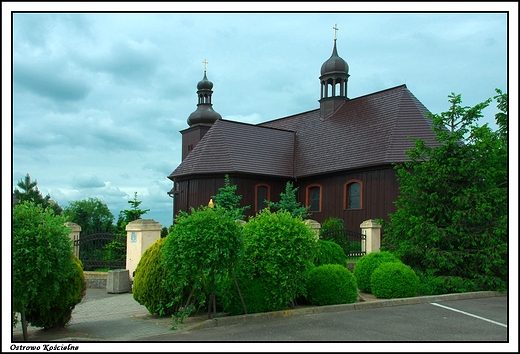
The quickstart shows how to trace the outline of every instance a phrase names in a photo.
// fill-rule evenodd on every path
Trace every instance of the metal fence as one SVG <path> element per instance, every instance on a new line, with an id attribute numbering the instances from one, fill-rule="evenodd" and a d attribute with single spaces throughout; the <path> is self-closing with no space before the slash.
<path id="1" fill-rule="evenodd" d="M 99 268 L 118 269 L 124 269 L 126 266 L 126 236 L 108 233 L 95 233 L 97 234 L 81 235 L 80 238 L 74 241 L 74 246 L 79 246 L 79 259 L 82 261 L 84 270 L 91 271 Z"/>
<path id="2" fill-rule="evenodd" d="M 348 230 L 326 230 L 320 237 L 325 240 L 332 241 L 340 245 L 344 251 L 347 258 L 358 258 L 363 256 L 366 254 L 365 239 L 365 235 L 361 233 Z"/>

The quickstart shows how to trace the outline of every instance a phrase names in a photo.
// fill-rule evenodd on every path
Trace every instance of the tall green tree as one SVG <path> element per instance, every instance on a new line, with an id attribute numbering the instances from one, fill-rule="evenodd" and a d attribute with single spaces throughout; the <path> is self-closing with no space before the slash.
<path id="1" fill-rule="evenodd" d="M 286 184 L 285 192 L 280 193 L 280 201 L 278 202 L 266 201 L 269 208 L 288 211 L 292 217 L 302 217 L 303 219 L 312 215 L 308 211 L 309 207 L 303 206 L 297 201 L 296 197 L 296 193 L 298 188 L 293 186 L 292 182 L 288 181 Z"/>
<path id="2" fill-rule="evenodd" d="M 389 221 L 380 220 L 385 228 L 382 249 L 392 251 L 404 262 L 422 274 L 429 276 L 463 278 L 483 290 L 494 290 L 503 289 L 507 286 L 508 198 L 507 159 L 507 95 L 497 89 L 495 98 L 499 112 L 495 116 L 498 128 L 495 132 L 487 125 L 478 125 L 483 111 L 493 100 L 489 99 L 472 107 L 461 106 L 461 95 L 450 94 L 449 99 L 451 107 L 448 111 L 431 116 L 438 146 L 430 148 L 423 140 L 416 140 L 414 147 L 407 152 L 410 161 L 396 166 L 397 176 L 400 186 L 400 194 L 396 203 L 397 211 L 389 216 Z"/>
<path id="3" fill-rule="evenodd" d="M 44 198 L 37 186 L 38 183 L 37 180 L 31 181 L 31 176 L 27 173 L 23 180 L 18 181 L 17 186 L 19 189 L 14 189 L 14 194 L 18 202 L 31 201 L 37 204 L 39 204 L 46 208 L 50 207 L 56 215 L 61 215 L 63 211 L 61 207 L 55 201 L 51 200 L 50 194 L 47 194 Z"/>
<path id="4" fill-rule="evenodd" d="M 245 218 L 244 212 L 251 207 L 247 206 L 240 207 L 240 203 L 242 196 L 236 194 L 237 189 L 237 185 L 231 185 L 229 175 L 225 174 L 224 187 L 219 188 L 219 194 L 211 197 L 214 199 L 216 205 L 224 209 L 229 211 L 235 219 L 242 220 Z"/>
<path id="5" fill-rule="evenodd" d="M 121 210 L 118 217 L 117 226 L 119 232 L 126 235 L 126 225 L 131 222 L 140 219 L 142 215 L 146 214 L 151 209 L 146 209 L 144 210 L 139 208 L 139 206 L 142 202 L 137 199 L 137 192 L 134 192 L 134 196 L 133 200 L 126 201 L 131 205 L 131 209 Z"/>
<path id="6" fill-rule="evenodd" d="M 25 313 L 29 306 L 46 311 L 50 310 L 56 301 L 60 301 L 59 297 L 63 279 L 67 279 L 74 270 L 72 242 L 69 237 L 70 229 L 64 225 L 65 219 L 61 216 L 57 216 L 49 209 L 44 209 L 42 205 L 32 201 L 17 203 L 13 209 L 12 231 L 13 235 L 12 254 L 13 265 L 12 272 L 12 290 L 13 310 L 22 314 L 23 338 L 27 340 L 27 327 L 25 319 Z"/>
<path id="7" fill-rule="evenodd" d="M 111 233 L 115 231 L 115 227 L 113 224 L 114 220 L 114 216 L 106 204 L 97 198 L 93 198 L 89 197 L 82 200 L 69 202 L 69 206 L 65 207 L 63 215 L 66 217 L 67 221 L 73 222 L 81 226 L 83 235 L 86 235 L 94 233 L 102 233 L 104 232 Z"/>

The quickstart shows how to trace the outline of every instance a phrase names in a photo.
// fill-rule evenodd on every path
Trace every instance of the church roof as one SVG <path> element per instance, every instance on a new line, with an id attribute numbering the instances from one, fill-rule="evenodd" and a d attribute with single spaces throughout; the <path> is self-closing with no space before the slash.
<path id="1" fill-rule="evenodd" d="M 295 133 L 291 131 L 253 125 L 220 119 L 216 121 L 202 139 L 169 177 L 171 178 L 189 175 L 231 173 L 240 173 L 284 177 L 293 177 L 293 162 Z"/>
<path id="2" fill-rule="evenodd" d="M 197 174 L 247 173 L 290 178 L 297 178 L 406 161 L 405 151 L 415 144 L 408 137 L 424 139 L 428 144 L 435 144 L 431 121 L 426 115 L 427 110 L 404 85 L 345 101 L 333 114 L 322 120 L 318 109 L 256 125 L 218 120 L 169 178 Z"/>
<path id="3" fill-rule="evenodd" d="M 434 134 L 431 129 L 432 123 L 425 113 L 427 110 L 404 85 L 393 88 L 345 101 L 339 109 L 324 120 L 320 120 L 319 110 L 317 110 L 260 124 L 268 127 L 289 129 L 297 132 L 295 152 L 295 177 L 301 177 L 406 161 L 405 151 L 415 144 L 407 137 L 420 138 L 434 144 Z"/>

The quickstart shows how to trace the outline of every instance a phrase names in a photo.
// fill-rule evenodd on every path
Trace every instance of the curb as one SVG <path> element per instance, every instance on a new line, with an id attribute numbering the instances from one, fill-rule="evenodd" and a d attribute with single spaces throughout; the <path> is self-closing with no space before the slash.
<path id="1" fill-rule="evenodd" d="M 263 313 L 240 315 L 210 319 L 193 325 L 180 328 L 176 331 L 184 331 L 239 324 L 250 323 L 272 319 L 285 318 L 302 315 L 335 312 L 340 312 L 371 309 L 398 306 L 418 304 L 433 302 L 451 301 L 468 299 L 507 296 L 507 292 L 489 291 L 483 291 L 481 292 L 474 292 L 450 294 L 393 299 L 379 299 L 368 302 L 362 301 L 357 303 L 322 306 L 304 308 Z"/>

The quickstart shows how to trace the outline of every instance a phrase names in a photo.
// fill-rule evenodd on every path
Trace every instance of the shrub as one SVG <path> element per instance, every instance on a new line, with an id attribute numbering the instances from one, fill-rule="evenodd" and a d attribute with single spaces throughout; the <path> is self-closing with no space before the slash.
<path id="1" fill-rule="evenodd" d="M 73 253 L 72 242 L 69 237 L 70 229 L 64 225 L 64 217 L 55 215 L 50 207 L 45 209 L 41 205 L 37 205 L 33 202 L 18 203 L 13 207 L 12 222 L 12 294 L 13 310 L 22 314 L 22 325 L 25 329 L 27 323 L 25 314 L 32 308 L 42 311 L 48 311 L 59 302 L 61 307 L 62 302 L 59 297 L 62 289 L 64 279 L 68 279 L 74 268 L 71 258 Z"/>
<path id="2" fill-rule="evenodd" d="M 162 263 L 163 253 L 163 247 L 167 238 L 161 238 L 145 250 L 135 270 L 132 292 L 135 300 L 146 307 L 150 314 L 170 315 L 178 310 L 179 304 L 175 304 L 171 303 L 175 296 L 175 292 L 164 285 L 164 281 L 167 276 L 167 272 Z"/>
<path id="3" fill-rule="evenodd" d="M 324 234 L 327 231 L 332 230 L 336 231 L 340 231 L 344 230 L 344 220 L 339 218 L 331 217 L 324 221 L 321 227 L 320 231 L 320 235 Z"/>
<path id="4" fill-rule="evenodd" d="M 401 261 L 389 252 L 384 251 L 382 252 L 375 252 L 367 254 L 359 259 L 356 263 L 354 267 L 354 275 L 356 278 L 357 284 L 360 290 L 363 292 L 371 293 L 371 276 L 374 270 L 381 264 L 385 262 L 399 262 Z"/>
<path id="5" fill-rule="evenodd" d="M 371 276 L 371 285 L 372 293 L 378 298 L 399 298 L 416 296 L 419 283 L 419 280 L 412 268 L 400 262 L 386 262 L 379 265 L 373 272 Z"/>
<path id="6" fill-rule="evenodd" d="M 419 280 L 418 293 L 422 295 L 436 295 L 452 293 L 459 293 L 477 291 L 482 290 L 477 281 L 470 279 L 453 276 L 441 276 L 425 275 L 422 271 L 417 273 Z"/>
<path id="7" fill-rule="evenodd" d="M 245 245 L 244 255 L 239 264 L 236 274 L 240 289 L 244 288 L 244 297 L 248 296 L 248 288 L 261 287 L 263 295 L 258 301 L 265 304 L 264 311 L 275 311 L 287 308 L 290 302 L 303 293 L 304 283 L 304 274 L 310 266 L 316 251 L 317 243 L 313 230 L 299 217 L 292 217 L 288 211 L 283 210 L 273 213 L 268 209 L 264 209 L 243 226 Z M 236 304 L 236 299 L 233 294 L 237 292 L 235 287 L 230 287 L 232 282 L 228 280 L 228 287 L 222 291 L 227 298 L 223 302 L 225 311 L 232 312 L 234 308 L 238 308 L 242 304 Z M 245 300 L 248 314 L 256 312 L 257 305 L 250 304 Z M 260 295 L 254 293 L 255 297 Z"/>
<path id="8" fill-rule="evenodd" d="M 332 241 L 328 241 L 319 239 L 318 242 L 318 248 L 313 263 L 316 266 L 327 264 L 339 264 L 347 268 L 347 258 L 343 250 L 339 245 Z"/>
<path id="9" fill-rule="evenodd" d="M 58 297 L 52 304 L 50 308 L 43 308 L 37 305 L 32 306 L 31 303 L 26 312 L 26 318 L 29 323 L 36 327 L 42 327 L 47 329 L 64 327 L 70 320 L 75 305 L 79 303 L 86 294 L 87 284 L 85 278 L 81 261 L 73 255 L 71 259 L 69 275 L 60 282 L 60 289 Z"/>
<path id="10" fill-rule="evenodd" d="M 168 273 L 167 282 L 175 293 L 175 301 L 179 301 L 186 290 L 190 292 L 186 305 L 204 306 L 208 295 L 213 294 L 221 287 L 221 282 L 235 267 L 243 248 L 243 228 L 235 220 L 236 215 L 221 207 L 216 204 L 215 208 L 201 207 L 197 210 L 192 208 L 191 214 L 181 212 L 176 218 L 176 222 L 171 234 L 167 236 L 164 246 L 162 263 Z"/>
<path id="11" fill-rule="evenodd" d="M 247 313 L 260 313 L 270 311 L 270 306 L 265 300 L 268 296 L 268 291 L 264 282 L 258 279 L 253 279 L 243 276 L 237 278 L 241 295 L 247 308 Z M 221 295 L 221 306 L 231 315 L 239 315 L 244 314 L 243 306 L 238 293 L 237 288 L 232 278 L 228 277 L 225 282 L 219 295 Z"/>
<path id="12" fill-rule="evenodd" d="M 307 294 L 307 298 L 311 304 L 322 305 L 328 305 L 348 303 L 353 303 L 357 301 L 358 296 L 356 279 L 348 269 L 338 264 L 327 264 L 316 267 L 309 271 L 306 284 Z"/>

